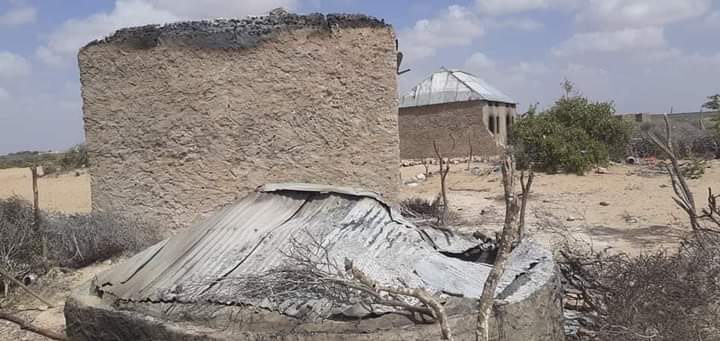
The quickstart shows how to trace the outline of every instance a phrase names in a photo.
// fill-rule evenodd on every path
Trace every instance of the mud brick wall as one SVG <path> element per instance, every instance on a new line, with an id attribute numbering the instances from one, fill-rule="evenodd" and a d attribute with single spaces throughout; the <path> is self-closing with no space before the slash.
<path id="1" fill-rule="evenodd" d="M 237 20 L 189 22 L 124 29 L 103 40 L 92 42 L 79 51 L 79 60 L 86 138 L 89 153 L 93 209 L 136 215 L 171 228 L 182 227 L 265 183 L 278 182 L 307 182 L 368 188 L 392 197 L 399 182 L 399 144 L 398 140 L 395 37 L 392 28 L 381 21 L 363 15 L 281 14 Z"/>
<path id="2" fill-rule="evenodd" d="M 444 157 L 468 157 L 471 143 L 474 156 L 488 157 L 500 155 L 507 132 L 507 117 L 513 117 L 515 113 L 514 108 L 493 104 L 483 101 L 466 101 L 405 108 L 399 109 L 400 154 L 402 159 L 418 159 L 435 157 L 433 146 L 435 140 Z M 492 134 L 487 128 L 491 115 L 499 118 L 499 134 Z M 451 148 L 455 139 L 455 147 Z"/>

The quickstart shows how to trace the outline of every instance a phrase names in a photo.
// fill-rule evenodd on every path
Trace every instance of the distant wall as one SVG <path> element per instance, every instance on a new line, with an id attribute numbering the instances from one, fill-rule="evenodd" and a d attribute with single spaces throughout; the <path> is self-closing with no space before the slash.
<path id="1" fill-rule="evenodd" d="M 689 123 L 699 128 L 702 126 L 705 128 L 710 128 L 713 124 L 712 120 L 720 116 L 720 111 L 708 111 L 706 112 L 698 112 L 676 113 L 668 114 L 668 118 L 672 121 L 685 122 Z M 663 122 L 665 116 L 661 114 L 641 113 L 631 113 L 629 114 L 624 114 L 620 115 L 623 119 L 639 123 L 644 122 Z"/>
<path id="2" fill-rule="evenodd" d="M 104 40 L 92 43 L 80 50 L 79 59 L 86 138 L 91 164 L 92 197 L 93 209 L 136 214 L 170 227 L 181 227 L 254 189 L 261 184 L 273 182 L 308 182 L 368 188 L 392 196 L 399 182 L 395 37 L 392 28 L 380 21 L 364 16 L 313 15 L 303 16 L 282 14 L 267 17 L 207 22 L 191 22 L 125 29 Z"/>
<path id="3" fill-rule="evenodd" d="M 435 157 L 433 146 L 434 140 L 445 157 L 465 157 L 469 155 L 470 144 L 472 144 L 473 154 L 486 157 L 499 155 L 506 140 L 508 129 L 508 117 L 511 125 L 515 114 L 515 108 L 499 103 L 489 103 L 485 101 L 469 101 L 465 102 L 446 103 L 414 107 L 400 108 L 399 113 L 400 153 L 402 159 L 415 159 Z M 488 128 L 491 122 L 494 126 L 493 132 Z M 455 140 L 455 148 L 453 149 L 453 136 Z"/>

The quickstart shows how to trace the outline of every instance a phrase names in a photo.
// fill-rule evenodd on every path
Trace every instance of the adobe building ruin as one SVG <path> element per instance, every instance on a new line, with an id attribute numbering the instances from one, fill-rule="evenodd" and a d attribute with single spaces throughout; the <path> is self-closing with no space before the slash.
<path id="1" fill-rule="evenodd" d="M 449 234 L 429 226 L 417 226 L 407 221 L 373 193 L 355 189 L 307 184 L 271 184 L 226 207 L 204 221 L 153 246 L 98 276 L 70 296 L 64 307 L 68 335 L 73 341 L 150 340 L 231 340 L 344 341 L 395 340 L 440 340 L 439 325 L 408 311 L 424 306 L 412 297 L 382 296 L 380 287 L 422 289 L 443 305 L 454 340 L 475 340 L 477 302 L 492 266 L 464 256 L 468 250 L 477 250 L 480 240 L 455 233 Z M 564 339 L 562 296 L 559 273 L 551 252 L 525 238 L 512 252 L 495 293 L 496 302 L 490 322 L 491 341 L 555 341 Z"/>
<path id="2" fill-rule="evenodd" d="M 79 61 L 86 139 L 89 154 L 93 209 L 127 213 L 170 227 L 186 226 L 195 219 L 265 183 L 293 181 L 363 187 L 390 195 L 396 191 L 399 180 L 395 36 L 391 27 L 380 20 L 362 15 L 298 15 L 279 12 L 268 16 L 234 20 L 187 22 L 122 29 L 107 38 L 89 44 L 79 51 Z"/>
<path id="3" fill-rule="evenodd" d="M 433 141 L 437 143 L 443 157 L 468 157 L 471 144 L 473 155 L 483 157 L 498 156 L 507 140 L 508 133 L 516 114 L 516 102 L 481 79 L 464 71 L 442 69 L 430 76 L 400 97 L 399 122 L 400 146 L 400 155 L 402 159 L 419 159 L 435 157 Z"/>

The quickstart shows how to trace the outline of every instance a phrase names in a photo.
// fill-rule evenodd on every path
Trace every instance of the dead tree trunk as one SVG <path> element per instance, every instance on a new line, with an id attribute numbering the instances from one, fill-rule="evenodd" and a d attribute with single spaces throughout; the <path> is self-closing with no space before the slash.
<path id="1" fill-rule="evenodd" d="M 514 192 L 513 168 L 514 166 L 511 156 L 506 156 L 502 166 L 503 183 L 506 211 L 503 229 L 500 240 L 498 242 L 498 251 L 494 265 L 484 285 L 479 302 L 476 330 L 476 341 L 489 341 L 489 321 L 492 311 L 495 293 L 500 279 L 504 272 L 506 264 L 509 258 L 513 242 L 516 235 L 516 217 L 518 213 L 517 199 Z"/>
<path id="2" fill-rule="evenodd" d="M 522 171 L 520 176 L 521 194 L 521 201 L 519 217 L 517 240 L 522 241 L 525 236 L 525 221 L 526 209 L 529 196 L 531 191 L 531 187 L 534 179 L 534 171 L 530 168 L 528 172 L 527 182 L 525 179 L 525 173 L 526 172 Z"/>
<path id="3" fill-rule="evenodd" d="M 666 167 L 670 175 L 673 190 L 676 195 L 673 199 L 679 207 L 685 211 L 689 217 L 691 228 L 695 231 L 702 229 L 699 222 L 694 197 L 683 175 L 679 164 L 678 157 L 672 144 L 671 126 L 667 115 L 664 115 L 665 127 L 665 140 L 663 141 L 657 136 L 651 132 L 647 134 L 653 143 L 669 156 L 672 165 Z"/>
<path id="4" fill-rule="evenodd" d="M 469 135 L 468 139 L 469 153 L 467 169 L 468 171 L 471 170 L 471 166 L 473 159 L 473 151 L 472 138 L 471 140 L 472 135 Z"/>
<path id="5" fill-rule="evenodd" d="M 443 226 L 447 223 L 448 210 L 447 188 L 446 185 L 446 178 L 450 168 L 449 160 L 445 161 L 444 160 L 439 150 L 435 141 L 433 141 L 433 145 L 435 153 L 438 159 L 440 169 L 441 185 L 441 195 L 443 206 L 438 218 L 438 223 Z"/>
<path id="6" fill-rule="evenodd" d="M 32 166 L 31 169 L 32 179 L 33 201 L 34 226 L 35 232 L 41 235 L 42 247 L 42 257 L 47 260 L 47 241 L 46 237 L 41 228 L 41 215 L 39 205 L 38 174 L 37 166 Z"/>

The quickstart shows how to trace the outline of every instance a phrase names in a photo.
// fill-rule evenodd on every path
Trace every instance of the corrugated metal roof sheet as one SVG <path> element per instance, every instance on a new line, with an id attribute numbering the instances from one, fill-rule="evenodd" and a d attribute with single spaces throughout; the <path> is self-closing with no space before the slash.
<path id="1" fill-rule="evenodd" d="M 289 315 L 308 309 L 297 309 L 301 305 L 307 308 L 308 302 L 291 301 L 275 302 L 243 296 L 235 283 L 223 279 L 241 278 L 279 268 L 294 245 L 319 241 L 327 248 L 329 258 L 341 265 L 346 257 L 375 280 L 390 286 L 423 287 L 434 293 L 443 292 L 474 298 L 479 297 L 490 267 L 485 264 L 468 262 L 446 256 L 435 249 L 433 245 L 452 248 L 454 243 L 468 246 L 468 241 L 432 229 L 423 230 L 393 216 L 389 207 L 372 192 L 307 184 L 267 185 L 188 230 L 155 245 L 108 271 L 99 275 L 95 282 L 98 290 L 123 300 L 161 302 L 212 302 L 226 304 L 252 304 L 274 309 Z M 550 257 L 549 253 L 526 259 L 513 258 L 498 290 L 498 294 L 515 279 L 518 274 L 532 268 L 534 272 L 543 267 L 533 265 L 541 259 Z"/>
<path id="2" fill-rule="evenodd" d="M 466 72 L 458 70 L 449 70 L 443 69 L 436 72 L 400 97 L 400 108 L 446 103 L 476 100 L 483 100 L 514 104 L 516 103 L 514 100 L 478 77 Z"/>

